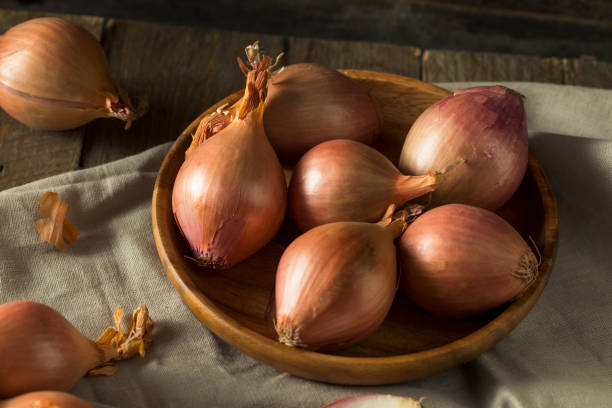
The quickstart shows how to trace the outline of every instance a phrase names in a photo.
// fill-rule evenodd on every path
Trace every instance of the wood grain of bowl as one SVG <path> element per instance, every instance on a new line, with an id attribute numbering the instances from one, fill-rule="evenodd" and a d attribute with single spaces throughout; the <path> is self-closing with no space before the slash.
<path id="1" fill-rule="evenodd" d="M 249 355 L 280 370 L 302 377 L 331 383 L 361 385 L 398 383 L 425 377 L 457 366 L 473 359 L 492 347 L 503 338 L 526 316 L 541 294 L 551 273 L 558 240 L 558 215 L 555 199 L 545 172 L 535 157 L 530 153 L 527 174 L 515 195 L 498 213 L 511 223 L 525 238 L 535 240 L 542 258 L 537 280 L 522 297 L 488 313 L 468 319 L 443 319 L 426 313 L 401 295 L 397 296 L 389 314 L 381 326 L 361 343 L 333 354 L 327 354 L 291 348 L 277 342 L 273 324 L 273 298 L 276 266 L 284 249 L 299 233 L 291 221 L 287 220 L 275 238 L 257 254 L 227 271 L 208 271 L 197 266 L 185 256 L 190 254 L 189 247 L 176 226 L 171 207 L 171 198 L 174 179 L 184 159 L 184 153 L 201 118 L 224 104 L 236 102 L 242 95 L 241 91 L 227 97 L 208 109 L 179 136 L 162 163 L 155 186 L 152 204 L 152 218 L 154 237 L 160 258 L 169 278 L 184 301 L 206 326 L 225 341 Z M 380 105 L 384 119 L 383 135 L 375 146 L 397 164 L 405 135 L 413 122 L 425 108 L 450 94 L 444 89 L 407 77 L 367 71 L 342 70 L 371 92 Z"/>

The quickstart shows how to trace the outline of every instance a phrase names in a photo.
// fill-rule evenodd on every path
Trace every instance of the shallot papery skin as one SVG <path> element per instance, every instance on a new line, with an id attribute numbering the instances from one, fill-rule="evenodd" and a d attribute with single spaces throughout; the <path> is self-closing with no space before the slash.
<path id="1" fill-rule="evenodd" d="M 288 160 L 297 159 L 309 149 L 326 140 L 339 139 L 349 139 L 371 144 L 382 130 L 382 117 L 380 111 L 371 95 L 354 80 L 339 72 L 315 63 L 300 63 L 285 66 L 280 70 L 274 72 L 268 84 L 268 93 L 264 118 L 264 126 L 269 139 L 279 157 Z"/>
<path id="2" fill-rule="evenodd" d="M 359 341 L 374 331 L 382 323 L 390 308 L 396 291 L 397 275 L 396 250 L 393 241 L 405 229 L 405 221 L 395 220 L 390 225 L 356 222 L 338 222 L 318 226 L 301 235 L 290 244 L 281 257 L 276 276 L 276 328 L 280 342 L 293 347 L 304 347 L 326 351 L 348 346 Z"/>
<path id="3" fill-rule="evenodd" d="M 448 173 L 444 184 L 439 186 L 432 195 L 432 206 L 450 203 L 461 203 L 494 210 L 502 206 L 516 191 L 526 172 L 528 157 L 527 122 L 522 95 L 504 86 L 483 86 L 460 90 L 426 109 L 417 119 L 410 129 L 404 143 L 398 167 L 405 174 L 423 174 L 428 171 L 438 171 L 458 160 L 466 160 L 465 164 Z"/>
<path id="4" fill-rule="evenodd" d="M 57 391 L 37 391 L 20 395 L 0 402 L 0 408 L 93 408 L 93 406 L 88 402 L 69 393 Z"/>
<path id="5" fill-rule="evenodd" d="M 11 397 L 32 391 L 49 390 L 68 391 L 82 377 L 88 373 L 106 375 L 112 374 L 116 369 L 110 362 L 114 360 L 129 358 L 137 353 L 144 355 L 144 350 L 151 341 L 145 337 L 153 327 L 153 323 L 149 316 L 146 306 L 140 305 L 134 312 L 128 336 L 109 326 L 100 338 L 95 342 L 82 335 L 65 317 L 51 307 L 32 301 L 16 301 L 0 305 L 0 399 Z M 120 322 L 121 314 L 120 309 L 115 314 L 116 324 Z"/>
<path id="6" fill-rule="evenodd" d="M 282 224 L 286 210 L 287 188 L 281 165 L 265 134 L 261 120 L 261 107 L 248 114 L 245 119 L 237 119 L 216 135 L 207 139 L 190 154 L 177 173 L 172 196 L 172 207 L 176 221 L 192 249 L 194 256 L 202 266 L 221 269 L 228 268 L 255 253 L 271 240 Z"/>
<path id="7" fill-rule="evenodd" d="M 129 123 L 143 114 L 144 110 L 136 112 L 125 94 L 116 89 L 110 74 L 107 60 L 101 45 L 93 35 L 81 27 L 65 20 L 53 17 L 44 17 L 29 20 L 13 27 L 0 37 L 0 106 L 11 116 L 29 127 L 46 130 L 65 130 L 80 126 L 97 118 L 108 117 L 116 117 Z"/>
<path id="8" fill-rule="evenodd" d="M 539 263 L 530 247 L 515 229 L 503 219 L 491 211 L 461 204 L 450 204 L 437 207 L 423 214 L 407 228 L 397 244 L 401 270 L 400 291 L 410 297 L 416 304 L 433 314 L 444 317 L 457 318 L 468 317 L 488 311 L 520 296 L 537 279 Z"/>
<path id="9" fill-rule="evenodd" d="M 56 390 L 67 391 L 91 369 L 114 358 L 116 352 L 113 347 L 100 346 L 80 333 L 73 325 L 54 309 L 38 303 L 26 301 L 19 301 L 0 305 L 0 355 L 2 359 L 0 366 L 0 399 L 36 390 Z"/>
<path id="10" fill-rule="evenodd" d="M 391 395 L 375 394 L 365 394 L 356 396 L 344 398 L 327 405 L 322 408 L 422 408 L 420 402 L 408 397 L 404 397 Z"/>
<path id="11" fill-rule="evenodd" d="M 438 179 L 437 175 L 410 176 L 402 175 L 389 159 L 373 148 L 359 142 L 341 139 L 324 142 L 310 149 L 299 161 L 294 169 L 289 188 L 288 198 L 290 212 L 298 227 L 303 231 L 327 223 L 341 221 L 354 221 L 373 222 L 381 219 L 390 204 L 395 204 L 397 208 L 410 200 L 432 191 L 437 187 Z"/>

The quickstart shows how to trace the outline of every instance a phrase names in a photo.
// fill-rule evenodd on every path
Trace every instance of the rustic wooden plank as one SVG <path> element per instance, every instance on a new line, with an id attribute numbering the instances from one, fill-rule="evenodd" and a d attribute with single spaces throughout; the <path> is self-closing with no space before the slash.
<path id="1" fill-rule="evenodd" d="M 565 82 L 568 84 L 612 89 L 612 62 L 608 62 L 600 61 L 593 57 L 582 57 L 578 59 L 564 59 L 563 62 Z"/>
<path id="2" fill-rule="evenodd" d="M 360 69 L 391 73 L 414 77 L 419 77 L 421 49 L 413 47 L 370 42 L 341 41 L 295 37 L 289 37 L 287 44 L 287 57 L 285 61 L 290 64 L 302 62 L 316 62 L 335 69 Z"/>
<path id="3" fill-rule="evenodd" d="M 137 153 L 155 145 L 175 139 L 188 124 L 210 105 L 244 86 L 244 77 L 236 62 L 236 57 L 244 55 L 244 47 L 257 39 L 272 53 L 282 51 L 283 41 L 281 37 L 243 33 L 231 33 L 223 31 L 120 20 L 110 20 L 106 26 L 104 40 L 112 74 L 134 100 L 145 94 L 151 108 L 146 115 L 134 123 L 131 129 L 125 131 L 120 121 L 99 120 L 88 125 L 81 162 L 83 167 L 89 167 Z"/>
<path id="4" fill-rule="evenodd" d="M 520 15 L 543 19 L 543 18 L 573 21 L 612 21 L 612 10 L 609 0 L 591 0 L 585 1 L 567 0 L 545 1 L 523 0 L 455 0 L 451 2 L 447 0 L 404 0 L 405 2 L 418 3 L 435 7 L 471 10 L 482 13 L 489 12 L 505 13 L 509 15 Z"/>
<path id="5" fill-rule="evenodd" d="M 44 1 L 4 0 L 5 7 L 63 11 L 84 14 L 240 31 L 270 33 L 342 40 L 374 41 L 416 46 L 422 49 L 447 49 L 510 53 L 574 58 L 581 55 L 593 55 L 604 60 L 612 61 L 612 10 L 610 0 L 562 0 L 554 1 L 516 0 L 381 0 L 376 1 L 316 0 L 260 0 L 253 2 L 238 0 L 211 1 L 183 0 L 178 8 L 175 1 L 149 0 L 144 7 L 142 0 L 126 0 L 119 2 L 115 0 L 84 1 L 80 0 Z"/>
<path id="6" fill-rule="evenodd" d="M 464 51 L 425 50 L 423 54 L 423 80 L 429 82 L 462 81 L 520 81 L 541 82 L 576 85 L 605 88 L 612 88 L 612 63 L 599 60 L 593 57 L 583 57 L 574 59 L 562 58 L 545 58 L 530 56 L 499 53 L 479 53 Z"/>
<path id="7" fill-rule="evenodd" d="M 91 32 L 96 38 L 100 39 L 103 28 L 103 18 L 101 17 L 80 15 L 44 12 L 40 11 L 24 11 L 0 9 L 0 32 L 3 32 L 15 25 L 30 19 L 42 17 L 58 17 L 79 25 Z"/>
<path id="8" fill-rule="evenodd" d="M 72 130 L 60 132 L 41 131 L 28 128 L 10 117 L 5 111 L 0 111 L 0 190 L 19 185 L 42 178 L 78 168 L 85 127 Z M 4 32 L 11 27 L 28 19 L 46 16 L 53 16 L 60 17 L 80 25 L 87 29 L 99 39 L 101 35 L 103 26 L 103 18 L 35 12 L 0 10 L 0 32 Z"/>
<path id="9" fill-rule="evenodd" d="M 523 55 L 516 55 L 500 53 L 483 53 L 463 51 L 431 50 L 425 50 L 423 54 L 422 79 L 428 82 L 467 81 L 522 81 L 564 83 L 564 72 L 562 60 L 557 58 L 545 58 Z"/>

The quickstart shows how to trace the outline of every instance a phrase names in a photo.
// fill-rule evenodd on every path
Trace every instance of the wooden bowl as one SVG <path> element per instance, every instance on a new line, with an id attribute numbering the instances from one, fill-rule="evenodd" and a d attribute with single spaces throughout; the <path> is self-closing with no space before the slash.
<path id="1" fill-rule="evenodd" d="M 519 189 L 507 205 L 499 211 L 526 239 L 533 238 L 538 246 L 542 259 L 537 280 L 521 298 L 488 313 L 469 319 L 444 319 L 428 314 L 401 295 L 397 295 L 388 317 L 376 331 L 360 343 L 334 354 L 326 354 L 287 347 L 276 341 L 272 311 L 276 267 L 284 249 L 299 234 L 292 222 L 287 220 L 277 235 L 262 251 L 227 271 L 211 271 L 200 268 L 187 258 L 190 253 L 189 247 L 176 226 L 171 207 L 171 198 L 174 179 L 184 159 L 184 153 L 201 118 L 226 103 L 233 104 L 243 93 L 237 91 L 210 108 L 198 118 L 179 136 L 162 163 L 155 186 L 152 205 L 153 230 L 158 252 L 168 276 L 178 292 L 197 317 L 218 336 L 245 353 L 280 370 L 299 376 L 331 383 L 368 385 L 394 383 L 418 379 L 459 365 L 473 359 L 492 347 L 512 330 L 531 309 L 542 292 L 550 275 L 557 246 L 558 234 L 558 217 L 556 204 L 547 176 L 534 156 L 530 154 L 527 174 Z M 370 91 L 380 104 L 384 118 L 384 130 L 381 139 L 376 147 L 397 163 L 405 135 L 413 122 L 425 108 L 451 93 L 443 89 L 408 77 L 366 71 L 346 70 L 344 72 Z"/>

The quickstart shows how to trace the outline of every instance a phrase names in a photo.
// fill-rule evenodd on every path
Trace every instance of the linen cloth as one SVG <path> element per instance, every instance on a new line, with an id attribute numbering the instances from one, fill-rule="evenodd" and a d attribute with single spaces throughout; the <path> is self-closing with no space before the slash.
<path id="1" fill-rule="evenodd" d="M 420 380 L 396 385 L 369 387 L 339 386 L 305 380 L 277 370 L 252 359 L 213 335 L 188 309 L 167 278 L 156 251 L 151 228 L 151 198 L 157 171 L 170 144 L 160 145 L 138 155 L 90 169 L 71 172 L 0 192 L 0 303 L 23 299 L 38 301 L 58 310 L 89 338 L 95 339 L 111 321 L 114 309 L 121 304 L 128 315 L 138 304 L 145 302 L 156 325 L 152 335 L 155 340 L 145 357 L 119 362 L 119 371 L 111 377 L 85 377 L 70 392 L 101 406 L 130 407 L 320 407 L 342 397 L 373 392 L 425 398 L 424 407 L 610 407 L 612 402 L 612 241 L 608 235 L 612 229 L 612 91 L 534 83 L 504 83 L 525 95 L 531 148 L 547 172 L 556 195 L 560 217 L 560 239 L 557 257 L 549 283 L 535 306 L 518 327 L 492 349 L 463 366 Z M 80 239 L 63 254 L 41 240 L 33 226 L 39 216 L 37 198 L 49 189 L 69 203 L 68 217 L 81 232 Z M 448 83 L 440 85 L 449 89 L 477 85 L 473 83 Z"/>

